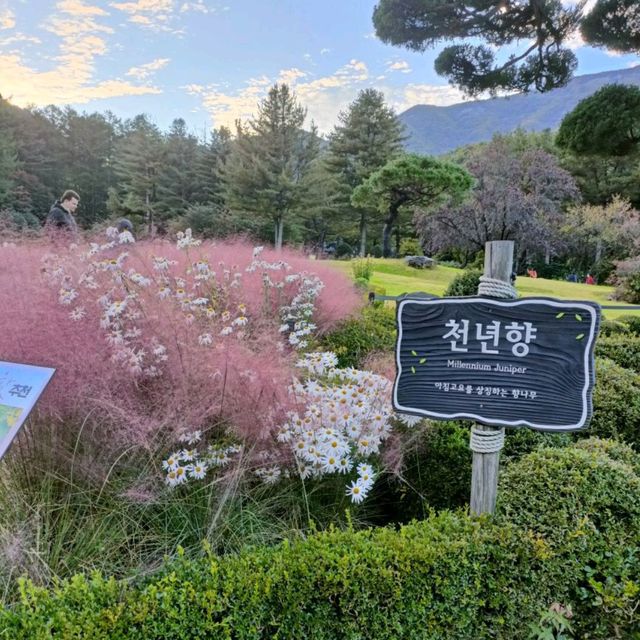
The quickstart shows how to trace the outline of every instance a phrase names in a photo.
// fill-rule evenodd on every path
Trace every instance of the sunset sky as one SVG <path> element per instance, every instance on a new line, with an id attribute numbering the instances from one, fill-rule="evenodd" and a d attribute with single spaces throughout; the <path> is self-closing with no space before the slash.
<path id="1" fill-rule="evenodd" d="M 144 112 L 164 130 L 175 117 L 183 117 L 196 134 L 212 126 L 232 125 L 235 119 L 249 117 L 256 112 L 256 105 L 274 82 L 289 82 L 323 134 L 331 131 L 339 111 L 347 106 L 362 88 L 374 87 L 383 91 L 389 103 L 399 112 L 416 104 L 450 104 L 461 101 L 461 94 L 432 71 L 437 50 L 419 54 L 386 45 L 375 38 L 371 18 L 375 1 L 363 0 L 145 0 L 120 1 L 64 0 L 55 3 L 41 0 L 0 0 L 0 94 L 18 105 L 71 105 L 81 111 L 111 111 L 124 118 Z M 580 61 L 579 74 L 629 67 L 640 62 L 637 56 L 619 56 L 585 47 L 577 36 L 572 43 Z"/>

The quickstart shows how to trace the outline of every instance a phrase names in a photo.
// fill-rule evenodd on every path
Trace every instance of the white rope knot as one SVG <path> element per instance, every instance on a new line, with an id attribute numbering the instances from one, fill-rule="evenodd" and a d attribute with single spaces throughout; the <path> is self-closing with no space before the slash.
<path id="1" fill-rule="evenodd" d="M 500 451 L 504 445 L 505 432 L 504 428 L 494 429 L 490 431 L 483 431 L 474 426 L 471 429 L 470 444 L 470 448 L 473 452 L 480 453 L 494 453 Z"/>
<path id="2" fill-rule="evenodd" d="M 478 295 L 483 296 L 502 298 L 517 298 L 517 291 L 511 284 L 503 281 L 485 276 L 481 276 L 478 291 Z"/>

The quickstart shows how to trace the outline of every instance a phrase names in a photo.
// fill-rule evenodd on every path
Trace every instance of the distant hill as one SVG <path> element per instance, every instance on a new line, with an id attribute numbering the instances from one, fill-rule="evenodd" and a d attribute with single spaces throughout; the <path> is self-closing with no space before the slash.
<path id="1" fill-rule="evenodd" d="M 557 128 L 565 114 L 571 111 L 579 101 L 593 93 L 605 84 L 615 83 L 640 85 L 640 65 L 632 68 L 574 77 L 565 87 L 541 94 L 536 92 L 505 97 L 461 103 L 444 107 L 428 105 L 417 105 L 399 114 L 399 118 L 405 125 L 408 138 L 405 144 L 407 151 L 425 154 L 439 155 L 464 145 L 490 140 L 494 133 L 512 131 L 519 127 L 532 131 Z"/>

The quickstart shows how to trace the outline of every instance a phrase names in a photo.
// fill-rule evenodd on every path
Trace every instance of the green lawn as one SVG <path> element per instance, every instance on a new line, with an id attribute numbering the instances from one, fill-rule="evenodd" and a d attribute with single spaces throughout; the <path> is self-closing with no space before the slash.
<path id="1" fill-rule="evenodd" d="M 407 267 L 401 259 L 371 259 L 374 266 L 374 273 L 370 281 L 371 285 L 383 288 L 388 296 L 421 291 L 441 296 L 450 282 L 462 270 L 450 267 L 442 266 L 421 270 Z M 591 300 L 603 305 L 623 305 L 623 302 L 609 300 L 615 288 L 609 286 L 591 285 L 539 278 L 533 279 L 523 276 L 519 276 L 515 286 L 522 297 L 541 296 L 577 300 Z M 353 277 L 350 261 L 333 260 L 329 263 Z M 640 311 L 608 310 L 603 313 L 609 319 L 614 319 L 628 313 L 640 313 Z"/>

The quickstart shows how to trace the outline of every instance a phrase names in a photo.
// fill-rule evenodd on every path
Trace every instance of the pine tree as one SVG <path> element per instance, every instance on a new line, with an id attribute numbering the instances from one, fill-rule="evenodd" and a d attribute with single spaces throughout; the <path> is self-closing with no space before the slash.
<path id="1" fill-rule="evenodd" d="M 109 200 L 109 207 L 112 213 L 140 216 L 147 224 L 149 234 L 153 233 L 155 221 L 155 209 L 158 198 L 158 176 L 163 154 L 162 136 L 157 127 L 148 121 L 144 115 L 140 115 L 125 124 L 125 135 L 117 144 L 114 166 L 119 188 L 110 191 Z"/>
<path id="2" fill-rule="evenodd" d="M 296 97 L 286 84 L 276 84 L 270 90 L 267 97 L 259 105 L 257 118 L 249 122 L 248 126 L 237 125 L 237 135 L 223 173 L 226 189 L 226 195 L 229 206 L 270 219 L 274 226 L 275 247 L 280 250 L 283 240 L 285 219 L 289 222 L 298 220 L 307 189 L 304 179 L 319 151 L 319 142 L 314 125 L 309 133 L 302 129 L 306 116 L 306 110 L 298 104 Z"/>
<path id="3" fill-rule="evenodd" d="M 188 133 L 185 121 L 180 118 L 174 120 L 168 133 L 164 139 L 164 148 L 163 159 L 158 169 L 157 184 L 157 201 L 155 207 L 161 218 L 165 220 L 182 216 L 191 204 L 196 204 L 198 189 L 196 167 L 199 155 L 199 146 L 198 139 L 193 135 Z"/>
<path id="4" fill-rule="evenodd" d="M 367 225 L 369 218 L 376 213 L 370 209 L 362 207 L 355 211 L 351 204 L 351 197 L 354 189 L 370 176 L 374 172 L 382 167 L 402 150 L 403 134 L 403 126 L 391 108 L 386 105 L 382 93 L 373 89 L 367 89 L 360 92 L 355 101 L 351 104 L 346 112 L 341 112 L 338 117 L 340 124 L 336 126 L 330 137 L 326 164 L 328 170 L 338 178 L 338 191 L 337 198 L 344 214 L 349 218 L 357 216 L 359 221 L 360 254 L 364 255 L 366 251 Z"/>

